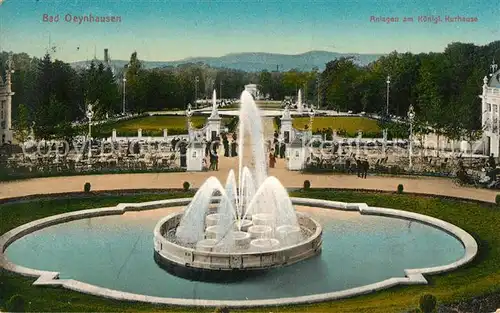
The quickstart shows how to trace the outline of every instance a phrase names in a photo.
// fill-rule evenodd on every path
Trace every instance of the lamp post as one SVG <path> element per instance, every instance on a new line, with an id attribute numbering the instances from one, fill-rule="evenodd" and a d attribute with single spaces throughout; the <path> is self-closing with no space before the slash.
<path id="1" fill-rule="evenodd" d="M 88 119 L 88 140 L 89 144 L 88 151 L 88 156 L 90 162 L 91 156 L 91 130 L 92 120 L 94 113 L 93 109 L 92 104 L 88 104 L 86 115 Z"/>
<path id="2" fill-rule="evenodd" d="M 123 93 L 122 114 L 125 115 L 126 113 L 126 82 L 127 80 L 124 76 L 123 78 Z"/>
<path id="3" fill-rule="evenodd" d="M 197 102 L 198 88 L 199 78 L 197 75 L 195 78 L 195 108 L 197 108 Z"/>
<path id="4" fill-rule="evenodd" d="M 222 99 L 222 86 L 223 84 L 221 80 L 219 83 L 219 99 L 223 100 Z"/>
<path id="5" fill-rule="evenodd" d="M 189 140 L 192 141 L 193 137 L 192 139 L 191 122 L 191 118 L 193 114 L 192 109 L 192 107 L 190 103 L 189 103 L 187 107 L 186 114 L 187 122 L 188 132 Z"/>
<path id="6" fill-rule="evenodd" d="M 413 166 L 412 161 L 412 156 L 413 150 L 412 152 L 413 144 L 413 126 L 415 115 L 414 110 L 412 105 L 410 105 L 407 115 L 408 115 L 409 124 L 410 128 L 409 141 L 409 167 L 411 171 Z"/>
<path id="7" fill-rule="evenodd" d="M 388 118 L 389 114 L 389 99 L 390 83 L 391 83 L 390 79 L 391 79 L 389 75 L 388 74 L 386 81 L 387 86 L 386 91 L 386 115 Z"/>

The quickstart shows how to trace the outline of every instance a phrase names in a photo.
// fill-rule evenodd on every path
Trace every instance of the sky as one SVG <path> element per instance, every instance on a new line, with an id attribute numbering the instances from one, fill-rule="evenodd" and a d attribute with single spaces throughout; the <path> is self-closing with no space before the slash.
<path id="1" fill-rule="evenodd" d="M 97 58 L 102 58 L 102 50 L 107 47 L 112 59 L 128 60 L 132 51 L 137 51 L 140 59 L 151 61 L 172 61 L 190 57 L 211 56 L 215 57 L 237 52 L 264 52 L 288 54 L 298 54 L 313 50 L 320 50 L 345 53 L 360 53 L 419 52 L 442 51 L 451 42 L 468 42 L 482 45 L 500 39 L 500 6 L 497 0 L 335 0 L 265 0 L 261 1 L 229 0 L 122 0 L 0 0 L 0 50 L 23 52 L 39 57 L 46 53 L 49 44 L 56 47 L 53 56 L 67 62 L 91 59 L 96 51 Z M 91 23 L 87 22 L 79 23 L 73 20 L 90 14 L 97 16 L 119 17 L 120 22 Z M 446 15 L 476 18 L 478 22 L 445 22 Z M 441 17 L 441 23 L 419 22 L 418 16 Z M 388 23 L 372 21 L 372 17 L 399 18 L 399 22 Z M 59 16 L 58 22 L 44 21 L 44 15 L 55 17 Z M 403 22 L 403 17 L 413 17 L 414 22 Z"/>

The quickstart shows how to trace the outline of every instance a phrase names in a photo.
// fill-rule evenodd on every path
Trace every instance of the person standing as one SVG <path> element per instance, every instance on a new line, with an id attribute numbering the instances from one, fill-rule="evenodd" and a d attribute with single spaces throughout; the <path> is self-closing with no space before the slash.
<path id="1" fill-rule="evenodd" d="M 214 157 L 214 170 L 218 171 L 219 167 L 218 169 L 219 158 L 217 152 L 218 151 L 214 151 L 213 156 L 214 154 L 213 159 Z"/>
<path id="2" fill-rule="evenodd" d="M 238 156 L 237 149 L 237 144 L 236 140 L 233 140 L 231 144 L 231 157 L 236 157 Z"/>
<path id="3" fill-rule="evenodd" d="M 495 169 L 496 167 L 496 162 L 493 154 L 492 153 L 488 159 L 488 163 L 491 168 Z"/>
<path id="4" fill-rule="evenodd" d="M 361 177 L 362 169 L 362 163 L 360 159 L 356 159 L 356 164 L 357 176 L 360 177 Z"/>
<path id="5" fill-rule="evenodd" d="M 211 141 L 209 141 L 205 143 L 205 156 L 208 156 L 210 153 L 211 143 L 212 145 Z"/>
<path id="6" fill-rule="evenodd" d="M 180 156 L 180 166 L 184 168 L 185 167 L 187 167 L 187 156 L 186 158 L 187 150 L 187 142 L 183 141 L 182 140 L 179 144 Z M 177 146 L 177 143 L 176 144 Z"/>
<path id="7" fill-rule="evenodd" d="M 272 150 L 269 155 L 269 164 L 270 168 L 274 168 L 275 167 L 276 159 L 275 152 L 274 154 Z"/>
<path id="8" fill-rule="evenodd" d="M 362 176 L 365 180 L 367 178 L 367 174 L 369 169 L 369 163 L 368 159 L 365 159 L 363 162 L 363 172 Z"/>
<path id="9" fill-rule="evenodd" d="M 348 157 L 345 162 L 345 169 L 348 175 L 349 174 L 351 173 L 351 161 Z"/>
<path id="10" fill-rule="evenodd" d="M 225 157 L 229 157 L 230 156 L 229 143 L 227 136 L 227 134 L 223 134 L 222 139 L 223 139 L 224 155 Z"/>
<path id="11" fill-rule="evenodd" d="M 283 142 L 282 141 L 280 148 L 280 157 L 281 159 L 285 158 L 286 152 L 286 144 Z"/>
<path id="12" fill-rule="evenodd" d="M 214 165 L 214 161 L 213 156 L 212 154 L 208 154 L 209 162 L 210 165 L 209 165 L 208 169 L 209 171 L 213 170 Z"/>

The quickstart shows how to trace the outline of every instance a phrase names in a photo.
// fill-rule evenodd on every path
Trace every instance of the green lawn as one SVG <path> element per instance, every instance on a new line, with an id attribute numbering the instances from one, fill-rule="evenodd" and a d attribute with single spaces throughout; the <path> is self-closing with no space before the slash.
<path id="1" fill-rule="evenodd" d="M 98 133 L 106 133 L 110 135 L 114 128 L 117 132 L 117 136 L 132 136 L 137 135 L 137 130 L 142 128 L 143 136 L 163 136 L 163 129 L 168 129 L 169 134 L 183 134 L 187 133 L 187 122 L 185 116 L 163 116 L 159 115 L 157 116 L 153 116 L 141 117 L 128 120 L 119 121 L 115 123 L 106 124 L 98 129 Z M 192 125 L 196 128 L 200 128 L 206 124 L 208 116 L 193 116 L 191 119 Z M 228 123 L 231 118 L 223 118 L 222 123 Z"/>
<path id="2" fill-rule="evenodd" d="M 341 116 L 339 117 L 315 117 L 313 120 L 313 131 L 316 131 L 329 128 L 339 131 L 342 130 L 346 132 L 348 136 L 356 136 L 358 131 L 360 130 L 364 133 L 377 133 L 382 132 L 376 120 L 364 117 L 351 117 Z M 309 117 L 299 117 L 293 119 L 293 126 L 298 129 L 304 129 L 305 126 L 309 124 L 310 120 Z"/>
<path id="3" fill-rule="evenodd" d="M 451 273 L 426 277 L 430 280 L 430 285 L 402 286 L 364 296 L 344 300 L 311 305 L 288 307 L 259 308 L 239 311 L 252 312 L 321 312 L 354 313 L 365 312 L 380 313 L 403 312 L 418 305 L 418 298 L 425 293 L 432 293 L 442 302 L 452 302 L 491 292 L 500 292 L 500 236 L 498 229 L 500 222 L 500 210 L 495 205 L 431 197 L 424 197 L 405 194 L 320 190 L 292 192 L 292 196 L 316 198 L 349 202 L 365 202 L 370 205 L 411 211 L 439 218 L 459 226 L 475 237 L 480 247 L 478 256 L 472 263 Z M 0 305 L 14 294 L 21 294 L 27 302 L 31 302 L 30 309 L 34 311 L 111 312 L 135 311 L 148 312 L 213 312 L 209 309 L 201 310 L 157 306 L 109 300 L 51 287 L 35 287 L 30 285 L 34 280 L 5 272 L 0 277 Z M 84 199 L 76 199 L 42 200 L 37 202 L 8 204 L 0 205 L 0 233 L 33 220 L 65 212 L 113 205 L 120 202 L 137 202 L 179 197 L 192 196 L 192 193 L 173 192 L 168 194 L 125 196 L 96 196 Z"/>

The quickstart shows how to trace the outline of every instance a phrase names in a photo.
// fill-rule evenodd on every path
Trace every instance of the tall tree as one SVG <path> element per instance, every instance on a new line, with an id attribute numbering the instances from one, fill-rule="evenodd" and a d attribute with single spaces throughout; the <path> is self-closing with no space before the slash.
<path id="1" fill-rule="evenodd" d="M 17 142 L 22 143 L 24 143 L 28 138 L 30 130 L 29 116 L 29 112 L 27 106 L 21 103 L 18 107 L 17 113 L 17 117 L 15 121 L 14 128 L 14 136 Z"/>

